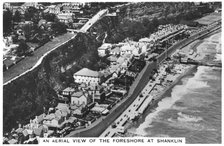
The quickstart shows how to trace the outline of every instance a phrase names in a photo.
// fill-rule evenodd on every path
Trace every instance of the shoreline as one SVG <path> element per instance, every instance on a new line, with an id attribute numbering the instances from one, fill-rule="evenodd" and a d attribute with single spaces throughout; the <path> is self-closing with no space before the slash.
<path id="1" fill-rule="evenodd" d="M 167 80 L 162 82 L 166 84 L 165 86 L 160 83 L 159 83 L 161 75 L 162 75 L 163 71 L 157 74 L 156 79 L 154 82 L 148 81 L 148 82 L 141 92 L 140 92 L 143 97 L 140 97 L 140 93 L 137 97 L 132 103 L 114 122 L 116 126 L 114 129 L 111 125 L 99 136 L 102 137 L 112 137 L 116 136 L 119 132 L 123 133 L 124 135 L 128 133 L 124 132 L 128 129 L 131 124 L 127 127 L 127 123 L 132 123 L 129 121 L 131 121 L 137 117 L 137 119 L 145 113 L 148 108 L 153 109 L 158 103 L 160 101 L 164 98 L 164 95 L 178 83 L 181 79 L 182 78 L 194 70 L 197 66 L 193 65 L 189 66 L 184 65 L 176 64 L 178 68 L 179 67 L 181 66 L 181 72 L 179 73 L 175 72 L 174 74 L 172 73 L 168 74 L 163 77 L 163 78 Z M 173 76 L 172 83 L 169 83 L 168 79 L 166 78 L 170 78 L 167 76 Z M 133 134 L 135 136 L 141 136 L 143 135 Z M 156 89 L 159 88 L 155 86 L 160 86 L 160 89 Z M 163 68 L 162 64 L 159 68 Z M 154 91 L 156 91 L 156 93 L 150 93 Z M 152 98 L 153 99 L 155 100 L 153 102 Z"/>
<path id="2" fill-rule="evenodd" d="M 158 107 L 158 103 L 163 99 L 171 96 L 172 90 L 176 85 L 182 85 L 181 79 L 192 74 L 197 70 L 198 66 L 194 65 L 189 68 L 183 73 L 178 77 L 176 78 L 174 82 L 160 93 L 157 100 L 152 105 L 148 106 L 142 114 L 141 114 L 139 119 L 135 121 L 137 122 L 136 123 L 128 125 L 128 128 L 126 129 L 132 129 L 132 126 L 134 129 L 138 127 L 144 122 L 146 117 L 150 114 L 151 114 L 154 109 Z M 208 35 L 202 39 L 201 40 L 190 47 L 192 49 L 197 49 L 198 46 L 203 43 L 206 38 L 210 37 L 215 34 L 220 33 L 218 32 L 215 33 L 215 32 Z M 128 131 L 126 134 L 131 134 L 129 135 L 124 135 L 127 136 L 134 136 L 139 135 Z"/>
<path id="3" fill-rule="evenodd" d="M 152 110 L 158 107 L 158 103 L 163 99 L 167 97 L 170 97 L 171 95 L 172 89 L 177 85 L 182 85 L 181 80 L 183 78 L 193 73 L 198 66 L 195 65 L 188 68 L 188 69 L 178 76 L 175 80 L 171 85 L 166 87 L 157 97 L 158 97 L 153 104 L 147 106 L 143 113 L 141 115 L 140 113 L 140 118 L 135 122 L 136 126 L 138 126 L 143 122 L 145 122 L 141 120 L 145 119 L 147 115 L 151 113 L 151 109 Z M 130 127 L 133 123 L 129 125 Z M 126 128 L 129 129 L 131 128 Z"/>
<path id="4" fill-rule="evenodd" d="M 192 66 L 188 68 L 181 74 L 175 79 L 171 85 L 166 87 L 165 90 L 160 93 L 158 99 L 155 101 L 157 102 L 156 105 L 161 99 L 165 98 L 164 95 L 169 95 L 170 97 L 170 89 L 171 91 L 173 87 L 177 85 L 178 85 L 182 78 L 183 78 L 192 72 L 194 72 L 192 71 L 198 67 L 195 65 L 193 66 Z"/>
<path id="5" fill-rule="evenodd" d="M 133 96 L 132 94 L 130 99 L 129 101 L 128 99 L 126 104 L 124 103 L 120 105 L 119 105 L 117 110 L 109 114 L 107 117 L 103 118 L 104 125 L 103 123 L 102 125 L 102 121 L 98 121 L 100 122 L 93 125 L 95 126 L 91 126 L 86 129 L 75 131 L 68 135 L 70 137 L 83 137 L 83 136 L 87 137 L 91 137 L 94 135 L 98 137 L 99 136 L 106 131 L 107 127 L 108 129 L 112 123 L 127 109 L 128 105 L 131 105 L 134 100 L 136 100 L 131 97 L 136 96 L 137 97 L 141 92 L 140 90 L 137 94 L 137 91 L 140 89 L 141 90 L 145 87 L 143 86 L 137 85 L 139 89 L 137 89 L 136 92 L 133 92 Z M 187 39 L 183 40 L 182 39 L 182 44 L 178 43 L 171 47 L 177 48 L 174 50 L 179 49 L 180 49 L 193 42 L 194 41 L 199 39 L 205 35 L 206 37 L 208 34 L 212 34 L 215 32 L 220 31 L 220 27 L 213 27 L 211 28 L 206 28 L 210 30 L 211 31 L 203 31 L 199 33 L 195 34 L 191 37 Z M 157 61 L 162 62 L 164 57 L 165 57 L 164 53 L 160 55 Z M 144 84 L 145 80 L 143 79 L 142 78 L 140 83 L 139 81 L 139 84 Z M 167 51 L 170 53 L 173 54 L 172 49 Z M 176 84 L 173 84 L 173 86 L 169 86 L 169 88 L 171 88 Z M 163 63 L 160 63 L 157 65 L 161 64 Z M 109 120 L 114 119 L 111 121 Z M 145 85 L 147 84 L 146 82 Z M 123 106 L 125 107 L 120 107 Z M 113 114 L 115 115 L 110 115 Z M 180 76 L 179 78 L 181 78 Z"/>

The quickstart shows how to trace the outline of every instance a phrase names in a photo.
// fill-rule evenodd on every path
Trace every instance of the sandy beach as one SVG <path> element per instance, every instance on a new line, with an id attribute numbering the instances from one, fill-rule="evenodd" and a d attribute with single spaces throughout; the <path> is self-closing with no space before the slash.
<path id="1" fill-rule="evenodd" d="M 152 81 L 152 80 L 148 82 L 148 83 L 142 91 L 141 93 L 129 107 L 116 119 L 114 123 L 117 127 L 115 129 L 112 125 L 107 128 L 101 135 L 101 137 L 112 137 L 116 135 L 116 133 L 121 132 L 121 133 L 125 131 L 126 127 L 127 127 L 126 123 L 128 123 L 130 127 L 130 122 L 127 122 L 134 119 L 138 116 L 140 116 L 148 107 L 152 108 L 162 99 L 163 95 L 177 83 L 180 79 L 194 68 L 194 66 L 191 66 L 179 64 L 174 64 L 172 71 L 173 72 L 169 74 L 165 72 L 165 67 L 167 67 L 170 62 L 166 62 L 162 64 L 161 64 L 158 70 L 158 73 L 154 76 L 156 80 Z M 143 136 L 140 132 L 138 135 Z M 130 133 L 125 133 L 129 135 L 130 137 Z"/>
<path id="2" fill-rule="evenodd" d="M 130 130 L 125 133 L 126 128 L 131 126 L 134 123 L 130 122 L 136 117 L 140 115 L 147 109 L 151 109 L 157 105 L 157 103 L 170 93 L 171 89 L 185 76 L 191 73 L 197 66 L 191 65 L 186 65 L 175 63 L 174 62 L 173 67 L 170 74 L 166 73 L 165 68 L 173 62 L 165 62 L 159 66 L 158 73 L 154 75 L 155 81 L 149 81 L 141 93 L 130 106 L 126 109 L 124 113 L 119 116 L 114 123 L 115 127 L 109 126 L 101 135 L 101 137 L 108 137 L 121 136 L 116 133 L 124 133 L 125 136 L 144 136 L 141 130 L 133 134 Z M 220 49 L 221 45 L 221 33 L 217 33 L 205 39 L 201 40 L 197 40 L 180 50 L 185 53 L 190 51 L 194 49 L 194 52 L 198 55 L 194 58 L 198 60 L 209 61 L 214 60 L 217 53 Z M 153 103 L 152 101 L 153 98 Z M 142 128 L 137 128 L 140 129 Z"/>
<path id="3" fill-rule="evenodd" d="M 201 105 L 207 107 L 206 102 L 214 102 L 211 98 L 212 98 L 209 91 L 214 89 L 216 92 L 211 95 L 215 96 L 218 95 L 216 100 L 220 99 L 219 93 L 215 87 L 209 87 L 207 80 L 208 79 L 216 80 L 218 77 L 211 77 L 211 73 L 206 70 L 212 70 L 215 68 L 201 66 L 199 67 L 194 67 L 190 70 L 183 74 L 184 75 L 177 80 L 177 82 L 162 92 L 160 97 L 162 100 L 152 108 L 153 107 L 148 107 L 137 122 L 132 125 L 128 130 L 126 136 L 137 136 L 135 135 L 152 136 L 173 137 L 182 136 L 177 134 L 183 132 L 184 137 L 186 136 L 189 141 L 193 139 L 193 141 L 197 142 L 199 141 L 199 137 L 203 140 L 203 137 L 200 137 L 201 136 L 200 132 L 193 132 L 192 137 L 185 135 L 186 130 L 191 130 L 189 133 L 197 129 L 200 129 L 204 132 L 203 129 L 209 129 L 208 126 L 204 127 L 204 124 L 208 124 L 207 122 L 199 119 L 206 114 L 206 116 L 210 114 L 209 112 L 207 113 L 202 112 L 200 116 L 194 112 L 190 113 L 189 111 L 195 111 L 194 107 L 200 109 Z M 204 40 L 203 41 L 207 43 L 211 42 L 214 45 L 214 41 L 211 39 L 221 40 L 217 38 L 221 37 L 220 32 Z M 213 48 L 209 48 L 213 51 L 217 51 L 217 48 L 220 42 L 216 41 L 217 42 L 217 46 Z M 215 140 L 213 138 L 218 134 L 211 135 L 210 142 Z M 201 92 L 200 88 L 209 88 L 205 91 Z M 194 108 L 188 108 L 183 104 L 188 104 Z M 184 94 L 188 95 L 188 89 L 190 93 L 187 99 Z M 183 113 L 180 111 L 185 111 L 186 115 L 179 115 Z M 213 132 L 208 131 L 204 134 L 208 133 L 212 134 Z M 197 97 L 191 94 L 196 94 L 200 97 Z M 209 53 L 201 51 L 205 54 Z M 184 103 L 185 99 L 188 103 Z M 217 68 L 217 73 L 220 68 Z M 201 80 L 206 80 L 205 83 Z M 203 45 L 199 45 L 199 50 L 201 46 Z M 207 92 L 209 94 L 207 99 Z M 197 102 L 198 98 L 201 100 Z M 204 100 L 209 100 L 205 102 Z M 196 134 L 194 138 L 194 133 Z M 215 139 L 218 141 L 220 139 Z M 220 130 L 219 131 L 217 127 L 218 133 Z M 207 46 L 208 48 L 211 46 Z M 219 113 L 216 114 L 219 115 Z M 214 123 L 209 123 L 210 124 Z"/>

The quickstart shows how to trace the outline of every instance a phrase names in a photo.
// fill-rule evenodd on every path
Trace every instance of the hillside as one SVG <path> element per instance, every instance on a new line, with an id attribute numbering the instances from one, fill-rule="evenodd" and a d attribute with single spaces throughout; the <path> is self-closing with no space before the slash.
<path id="1" fill-rule="evenodd" d="M 30 118 L 34 118 L 36 114 L 37 115 L 43 113 L 44 109 L 48 109 L 48 107 L 53 106 L 57 101 L 57 97 L 56 90 L 61 89 L 65 87 L 65 80 L 62 73 L 70 64 L 74 64 L 73 70 L 74 72 L 84 67 L 91 67 L 96 63 L 97 59 L 96 48 L 97 50 L 97 44 L 93 39 L 88 36 L 84 34 L 78 34 L 76 38 L 68 43 L 68 44 L 56 49 L 52 52 L 43 60 L 42 64 L 30 72 L 3 87 L 3 102 L 4 100 L 3 109 L 3 117 L 4 131 L 8 131 L 13 127 L 17 126 L 16 120 L 21 123 L 26 123 Z"/>
<path id="2" fill-rule="evenodd" d="M 149 34 L 157 30 L 157 25 L 171 23 L 179 23 L 181 19 L 192 20 L 201 16 L 203 14 L 191 3 L 179 3 L 175 4 L 171 3 L 134 3 L 120 8 L 115 17 L 105 17 L 98 22 L 90 29 L 89 33 L 85 34 L 81 33 L 77 34 L 76 38 L 68 43 L 56 49 L 46 56 L 40 66 L 39 66 L 32 71 L 10 83 L 3 87 L 3 128 L 4 132 L 8 131 L 17 126 L 17 122 L 24 124 L 28 122 L 30 118 L 34 118 L 37 115 L 43 113 L 44 109 L 48 109 L 50 106 L 54 106 L 57 102 L 57 96 L 56 91 L 64 88 L 71 82 L 73 73 L 84 67 L 86 67 L 95 70 L 99 70 L 98 61 L 100 60 L 97 54 L 97 48 L 101 45 L 103 41 L 111 43 L 115 43 L 120 42 L 127 38 L 137 40 L 143 37 L 149 36 Z M 111 9 L 111 11 L 116 11 L 116 9 Z M 196 13 L 201 15 L 191 15 Z"/>

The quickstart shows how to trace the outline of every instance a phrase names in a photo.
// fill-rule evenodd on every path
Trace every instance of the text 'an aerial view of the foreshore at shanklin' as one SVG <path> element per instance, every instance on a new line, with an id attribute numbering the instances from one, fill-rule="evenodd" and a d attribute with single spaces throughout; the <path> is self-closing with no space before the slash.
<path id="1" fill-rule="evenodd" d="M 3 2 L 3 144 L 39 144 L 39 138 L 60 138 L 93 137 L 107 138 L 136 137 L 148 138 L 152 137 L 173 138 L 184 137 L 187 144 L 205 143 L 214 144 L 221 144 L 221 74 L 222 68 L 221 53 L 221 35 L 222 31 L 221 24 L 221 2 L 159 2 Z"/>

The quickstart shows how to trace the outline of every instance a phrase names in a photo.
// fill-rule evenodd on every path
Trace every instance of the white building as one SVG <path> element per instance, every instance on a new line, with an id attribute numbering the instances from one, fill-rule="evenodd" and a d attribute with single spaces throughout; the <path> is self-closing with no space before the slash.
<path id="1" fill-rule="evenodd" d="M 102 46 L 98 48 L 98 55 L 102 57 L 106 56 L 107 55 L 106 52 L 111 50 L 112 46 L 112 45 L 108 43 L 104 43 L 103 45 L 102 43 Z"/>
<path id="2" fill-rule="evenodd" d="M 87 97 L 82 93 L 84 92 L 76 92 L 72 94 L 71 97 L 71 104 L 74 105 L 80 106 L 81 105 L 86 106 L 87 104 Z"/>
<path id="3" fill-rule="evenodd" d="M 221 9 L 217 9 L 216 8 L 215 13 L 221 13 L 223 11 Z"/>
<path id="4" fill-rule="evenodd" d="M 74 91 L 75 93 L 75 89 L 70 87 L 65 88 L 62 92 L 62 95 L 67 96 L 71 95 Z"/>
<path id="5" fill-rule="evenodd" d="M 88 85 L 88 84 L 93 85 L 98 85 L 98 84 L 101 80 L 101 73 L 97 72 L 98 71 L 93 71 L 87 68 L 84 68 L 80 70 L 73 75 L 74 79 L 76 83 L 84 83 Z"/>
<path id="6" fill-rule="evenodd" d="M 57 19 L 58 18 L 60 22 L 68 23 L 69 22 L 73 22 L 73 19 L 75 15 L 72 13 L 61 13 L 57 15 Z"/>

